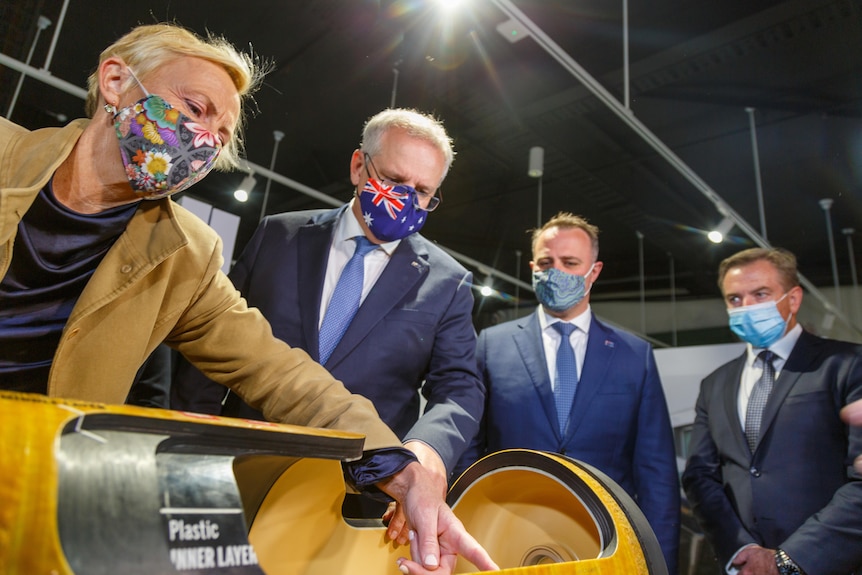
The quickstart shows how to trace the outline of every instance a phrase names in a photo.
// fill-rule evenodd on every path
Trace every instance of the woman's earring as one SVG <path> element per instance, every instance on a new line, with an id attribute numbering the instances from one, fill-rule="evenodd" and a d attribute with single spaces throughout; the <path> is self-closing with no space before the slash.
<path id="1" fill-rule="evenodd" d="M 104 106 L 104 110 L 109 114 L 114 116 L 117 112 L 117 108 L 115 105 L 108 103 L 107 102 Z"/>

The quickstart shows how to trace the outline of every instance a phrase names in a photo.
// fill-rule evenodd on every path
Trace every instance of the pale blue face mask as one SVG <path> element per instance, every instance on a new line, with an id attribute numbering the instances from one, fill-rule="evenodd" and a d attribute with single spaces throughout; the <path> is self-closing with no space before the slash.
<path id="1" fill-rule="evenodd" d="M 729 323 L 730 329 L 745 342 L 749 343 L 756 348 L 767 348 L 779 340 L 785 333 L 789 319 L 785 320 L 776 306 L 787 296 L 786 292 L 782 297 L 777 300 L 740 307 L 728 309 Z"/>
<path id="2" fill-rule="evenodd" d="M 539 302 L 549 310 L 560 313 L 572 308 L 582 301 L 589 291 L 586 285 L 586 276 L 589 276 L 593 269 L 595 262 L 584 275 L 569 274 L 554 268 L 534 271 L 532 275 L 532 284 Z"/>

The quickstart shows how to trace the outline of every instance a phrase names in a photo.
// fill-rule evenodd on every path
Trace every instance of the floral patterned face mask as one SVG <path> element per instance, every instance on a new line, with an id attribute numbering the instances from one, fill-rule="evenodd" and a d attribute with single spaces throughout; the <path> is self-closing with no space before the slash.
<path id="1" fill-rule="evenodd" d="M 121 109 L 114 114 L 114 123 L 126 174 L 134 191 L 145 199 L 156 200 L 183 191 L 207 175 L 214 165 L 222 147 L 221 139 L 184 114 L 173 108 L 161 97 L 150 93 L 137 81 L 147 96 L 134 104 Z"/>

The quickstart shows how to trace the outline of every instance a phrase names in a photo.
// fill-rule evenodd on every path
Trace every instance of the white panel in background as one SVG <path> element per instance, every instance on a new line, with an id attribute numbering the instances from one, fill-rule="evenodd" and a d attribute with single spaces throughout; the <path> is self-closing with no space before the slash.
<path id="1" fill-rule="evenodd" d="M 222 253 L 224 262 L 221 269 L 226 273 L 230 271 L 240 220 L 239 216 L 214 208 L 208 203 L 187 196 L 183 196 L 176 201 L 210 225 L 222 239 Z"/>
<path id="2" fill-rule="evenodd" d="M 210 218 L 210 226 L 218 233 L 222 240 L 223 244 L 223 252 L 224 262 L 222 266 L 223 273 L 228 273 L 230 269 L 240 220 L 240 216 L 214 208 Z"/>
<path id="3" fill-rule="evenodd" d="M 722 344 L 655 349 L 655 358 L 667 401 L 673 428 L 694 422 L 695 406 L 701 381 L 718 367 L 741 355 L 745 348 L 745 343 Z"/>
<path id="4" fill-rule="evenodd" d="M 177 202 L 200 218 L 205 222 L 209 223 L 212 210 L 212 206 L 209 204 L 184 195 Z"/>

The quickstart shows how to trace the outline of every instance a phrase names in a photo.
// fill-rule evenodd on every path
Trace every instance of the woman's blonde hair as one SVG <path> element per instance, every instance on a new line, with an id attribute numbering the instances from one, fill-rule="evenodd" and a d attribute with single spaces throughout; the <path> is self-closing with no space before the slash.
<path id="1" fill-rule="evenodd" d="M 176 24 L 163 23 L 136 27 L 103 51 L 100 56 L 99 65 L 110 57 L 120 57 L 134 72 L 138 78 L 144 79 L 152 72 L 178 56 L 189 56 L 204 59 L 222 67 L 229 75 L 240 97 L 240 115 L 231 140 L 225 143 L 216 165 L 217 169 L 230 169 L 238 166 L 243 146 L 242 138 L 245 121 L 244 111 L 246 103 L 259 86 L 266 72 L 263 66 L 258 65 L 251 56 L 239 51 L 223 37 L 212 35 L 204 38 Z M 85 110 L 88 117 L 93 118 L 98 111 L 100 103 L 99 75 L 98 66 L 88 79 L 88 91 Z M 126 89 L 135 81 L 130 77 Z"/>

